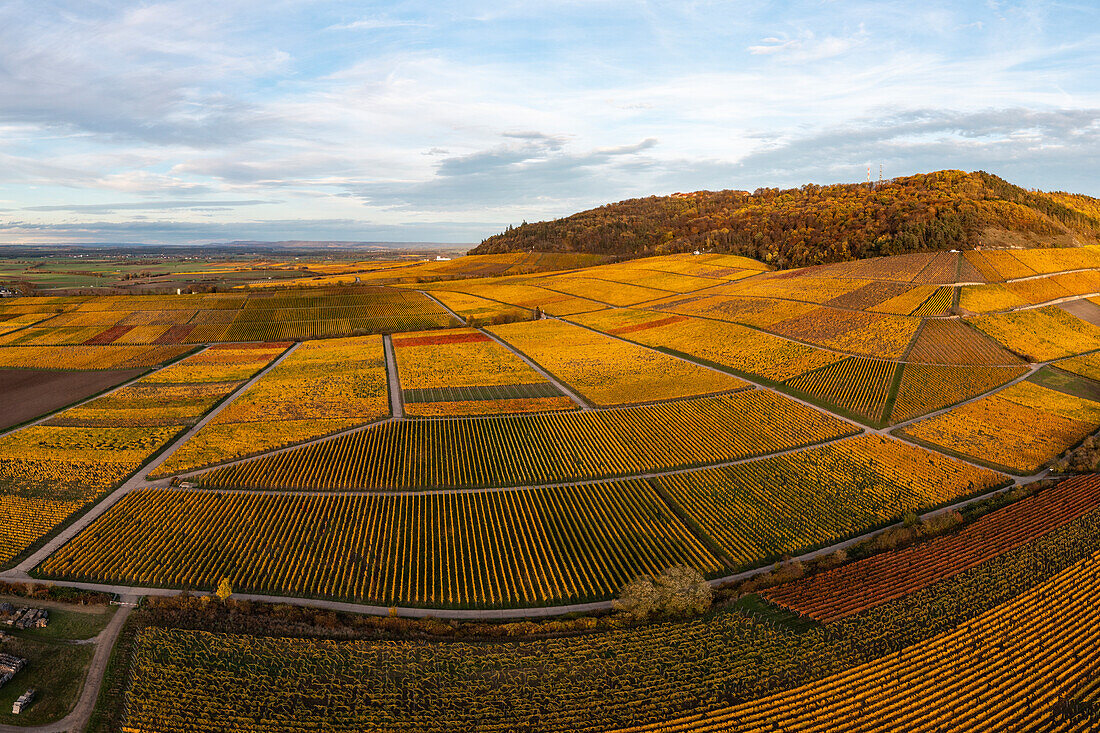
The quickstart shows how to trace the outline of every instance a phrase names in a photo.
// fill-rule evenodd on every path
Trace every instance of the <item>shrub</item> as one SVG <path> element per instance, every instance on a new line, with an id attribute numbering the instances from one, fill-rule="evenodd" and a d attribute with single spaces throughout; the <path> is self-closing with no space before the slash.
<path id="1" fill-rule="evenodd" d="M 713 590 L 700 573 L 696 569 L 677 564 L 667 569 L 655 577 L 643 575 L 624 586 L 613 606 L 634 620 L 641 620 L 657 616 L 683 616 L 702 613 L 709 609 L 713 598 Z"/>

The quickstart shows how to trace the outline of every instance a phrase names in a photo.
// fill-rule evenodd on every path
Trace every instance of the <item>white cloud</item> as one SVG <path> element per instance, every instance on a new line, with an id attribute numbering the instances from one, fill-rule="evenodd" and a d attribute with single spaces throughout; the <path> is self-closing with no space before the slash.
<path id="1" fill-rule="evenodd" d="M 372 30 L 396 28 L 409 27 L 428 27 L 428 24 L 409 20 L 400 20 L 385 18 L 363 18 L 352 22 L 337 24 L 329 26 L 328 30 Z"/>
<path id="2" fill-rule="evenodd" d="M 410 0 L 391 16 L 348 17 L 342 4 L 314 0 L 113 2 L 11 0 L 0 7 L 0 196 L 19 208 L 77 201 L 92 207 L 131 197 L 148 201 L 280 200 L 279 207 L 251 207 L 253 216 L 351 222 L 367 217 L 380 225 L 513 221 L 559 215 L 611 200 L 664 191 L 799 183 L 849 175 L 854 161 L 884 157 L 895 170 L 1029 164 L 1092 193 L 1100 193 L 1086 168 L 1098 143 L 1086 116 L 1100 106 L 1100 25 L 1096 9 L 1065 8 L 1056 15 L 1009 4 L 995 11 L 941 0 L 901 3 L 791 1 L 782 8 L 729 3 L 556 2 L 552 6 L 517 2 L 487 10 L 479 3 L 431 4 Z M 105 214 L 72 209 L 27 213 L 39 225 Z M 241 212 L 207 212 L 227 225 Z M 196 207 L 173 209 L 173 221 L 187 219 Z"/>

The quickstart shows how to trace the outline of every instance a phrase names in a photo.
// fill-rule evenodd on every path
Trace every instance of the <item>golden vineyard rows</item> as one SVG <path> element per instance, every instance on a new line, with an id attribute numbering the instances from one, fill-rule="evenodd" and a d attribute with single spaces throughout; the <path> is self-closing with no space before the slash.
<path id="1" fill-rule="evenodd" d="M 533 605 L 605 597 L 639 574 L 656 573 L 673 564 L 689 564 L 710 575 L 721 569 L 719 563 L 662 502 L 645 480 L 611 484 L 515 491 L 417 495 L 286 495 L 246 492 L 141 491 L 132 493 L 39 568 L 44 575 L 102 582 L 210 589 L 226 576 L 237 590 L 279 595 L 321 596 L 387 604 L 476 605 Z"/>
<path id="2" fill-rule="evenodd" d="M 797 730 L 812 733 L 831 731 L 965 731 L 1020 730 L 1032 724 L 1044 730 L 1058 723 L 1057 701 L 1093 679 L 1100 660 L 1100 624 L 1094 623 L 1100 610 L 1100 553 L 1077 563 L 1040 586 L 935 639 L 822 680 L 746 704 L 662 724 L 623 729 L 622 733 L 700 733 L 704 731 L 736 731 L 740 733 L 767 733 L 777 730 Z"/>
<path id="3" fill-rule="evenodd" d="M 848 423 L 773 393 L 756 390 L 744 393 L 614 410 L 540 414 L 440 421 L 405 421 L 384 423 L 347 436 L 210 471 L 200 476 L 202 485 L 222 487 L 312 489 L 410 489 L 453 486 L 517 486 L 631 475 L 655 470 L 694 466 L 756 456 L 857 433 Z"/>

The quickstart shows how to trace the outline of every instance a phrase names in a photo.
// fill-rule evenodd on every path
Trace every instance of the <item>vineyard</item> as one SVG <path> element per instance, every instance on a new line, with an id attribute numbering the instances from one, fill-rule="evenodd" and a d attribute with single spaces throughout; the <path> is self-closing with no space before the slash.
<path id="1" fill-rule="evenodd" d="M 476 329 L 455 329 L 442 334 L 420 333 L 403 334 L 392 339 L 407 414 L 411 416 L 455 416 L 477 414 L 499 414 L 573 409 L 575 404 L 509 349 Z"/>
<path id="2" fill-rule="evenodd" d="M 811 313 L 776 324 L 771 330 L 784 336 L 834 350 L 884 358 L 897 358 L 902 355 L 920 324 L 919 319 L 826 308 L 819 308 Z"/>
<path id="3" fill-rule="evenodd" d="M 151 367 L 174 360 L 190 351 L 194 347 L 176 346 L 113 346 L 108 348 L 77 346 L 35 346 L 31 347 L 10 347 L 0 348 L 0 368 L 41 368 L 75 370 L 101 370 Z"/>
<path id="4" fill-rule="evenodd" d="M 1032 362 L 1063 358 L 1088 351 L 1100 349 L 1100 328 L 1077 318 L 1055 306 L 977 317 L 969 321 L 1012 351 L 1025 356 Z"/>
<path id="5" fill-rule="evenodd" d="M 914 310 L 911 315 L 918 316 L 931 316 L 944 315 L 951 309 L 953 300 L 954 288 L 940 287 L 923 303 Z"/>
<path id="6" fill-rule="evenodd" d="M 610 406 L 649 402 L 730 391 L 748 386 L 744 381 L 726 373 L 714 370 L 584 328 L 557 320 L 542 320 L 491 327 L 491 332 L 542 366 L 550 373 L 570 386 L 596 406 Z"/>
<path id="7" fill-rule="evenodd" d="M 1094 555 L 1009 603 L 928 642 L 793 690 L 713 713 L 655 725 L 625 729 L 622 733 L 709 731 L 767 731 L 796 728 L 807 731 L 837 730 L 836 725 L 852 731 L 880 731 L 926 729 L 973 731 L 1018 729 L 1030 722 L 1055 722 L 1057 702 L 1069 691 L 1091 679 L 1100 660 L 1100 625 L 1094 624 L 1100 592 L 1100 555 Z"/>
<path id="8" fill-rule="evenodd" d="M 240 386 L 234 378 L 255 373 L 283 351 L 283 345 L 262 347 L 209 349 L 149 375 L 122 389 L 57 414 L 43 424 L 31 426 L 0 437 L 0 497 L 5 514 L 15 521 L 0 524 L 0 562 L 12 558 L 49 531 L 61 520 L 118 485 L 216 403 Z M 197 370 L 207 378 L 199 384 L 166 382 L 162 377 L 175 368 L 188 375 Z"/>
<path id="9" fill-rule="evenodd" d="M 930 507 L 1004 483 L 1002 476 L 933 454 L 895 440 L 872 436 L 860 436 L 806 451 L 730 466 L 661 477 L 654 480 L 700 528 L 715 540 L 737 565 L 751 565 L 819 545 L 826 545 L 894 519 L 905 512 Z"/>
<path id="10" fill-rule="evenodd" d="M 905 435 L 974 459 L 1005 467 L 1020 474 L 1033 473 L 1100 427 L 1100 403 L 1053 390 L 1029 381 L 1024 381 L 946 412 L 904 427 Z"/>
<path id="11" fill-rule="evenodd" d="M 166 476 L 324 436 L 361 425 L 388 416 L 389 404 L 381 336 L 368 336 L 305 343 L 253 384 L 230 405 L 179 448 L 151 476 Z"/>
<path id="12" fill-rule="evenodd" d="M 1059 474 L 1092 466 L 1100 423 L 1100 305 L 1084 299 L 1100 289 L 1100 247 L 934 251 L 785 269 L 715 252 L 729 232 L 699 248 L 712 252 L 637 258 L 529 251 L 430 261 L 249 262 L 256 283 L 205 294 L 20 297 L 0 301 L 0 369 L 18 375 L 5 390 L 29 407 L 0 438 L 0 563 L 4 582 L 41 581 L 210 592 L 224 583 L 235 602 L 186 596 L 174 617 L 156 600 L 134 610 L 111 690 L 131 733 L 196 731 L 568 731 L 1087 730 L 1100 693 L 1100 478 Z M 710 610 L 636 609 L 610 600 L 649 588 L 661 604 L 707 595 L 703 579 L 714 583 Z M 689 588 L 667 589 L 680 564 L 704 576 Z M 60 377 L 87 385 L 36 407 Z M 563 618 L 500 622 L 511 608 L 517 614 L 571 612 Z M 352 603 L 390 617 L 367 622 Z M 701 227 L 720 212 L 696 210 Z"/>
<path id="13" fill-rule="evenodd" d="M 979 396 L 1027 373 L 1026 367 L 999 367 L 959 366 L 907 363 L 902 368 L 902 376 L 891 414 L 891 423 L 903 422 L 924 414 L 948 407 L 960 402 Z"/>
<path id="14" fill-rule="evenodd" d="M 841 360 L 843 355 L 784 339 L 736 324 L 692 318 L 677 320 L 653 316 L 649 322 L 631 323 L 621 311 L 606 311 L 571 318 L 579 323 L 611 333 L 621 333 L 622 338 L 654 348 L 667 349 L 695 359 L 778 382 Z"/>
<path id="15" fill-rule="evenodd" d="M 962 310 L 977 313 L 986 313 L 1007 310 L 1026 305 L 1024 300 L 1003 285 L 995 284 L 988 285 L 975 285 L 963 286 L 960 290 L 960 300 L 959 305 Z"/>
<path id="16" fill-rule="evenodd" d="M 793 317 L 801 317 L 818 309 L 815 304 L 795 301 L 765 298 L 749 298 L 715 294 L 718 289 L 709 289 L 703 295 L 688 297 L 677 297 L 654 302 L 646 305 L 654 309 L 692 316 L 696 316 L 766 329 L 775 324 Z"/>
<path id="17" fill-rule="evenodd" d="M 386 489 L 407 490 L 441 487 L 519 486 L 615 477 L 741 459 L 845 436 L 857 432 L 848 424 L 773 393 L 755 390 L 730 395 L 612 410 L 521 415 L 468 419 L 388 422 L 345 436 L 200 474 L 197 480 L 207 487 L 320 490 L 349 489 Z"/>
<path id="18" fill-rule="evenodd" d="M 419 292 L 396 288 L 357 287 L 333 289 L 316 288 L 281 293 L 265 292 L 160 296 L 122 296 L 33 299 L 33 305 L 46 311 L 38 314 L 23 312 L 27 305 L 0 306 L 0 316 L 41 316 L 38 322 L 0 335 L 0 346 L 18 347 L 120 345 L 297 340 L 449 327 L 457 324 L 437 303 Z"/>
<path id="19" fill-rule="evenodd" d="M 126 727 L 133 730 L 212 732 L 232 726 L 273 733 L 316 723 L 331 731 L 425 731 L 454 730 L 523 731 L 599 731 L 672 719 L 700 710 L 714 710 L 812 683 L 880 659 L 889 667 L 904 649 L 918 650 L 960 628 L 960 642 L 970 646 L 966 630 L 986 628 L 984 618 L 1014 619 L 1014 598 L 1055 588 L 1046 581 L 1100 550 L 1100 519 L 1095 511 L 1021 547 L 914 594 L 831 625 L 829 632 L 817 626 L 798 633 L 734 608 L 693 619 L 537 639 L 423 640 L 292 638 L 146 626 L 137 637 L 126 686 Z M 1063 634 L 1054 644 L 1079 644 L 1080 634 Z M 1079 681 L 1066 679 L 1064 691 L 1082 690 Z M 996 654 L 996 639 L 976 648 Z M 1077 630 L 1090 628 L 1088 615 L 1078 618 Z M 922 698 L 902 698 L 918 706 Z M 1023 633 L 1040 629 L 1018 626 Z M 813 711 L 799 704 L 790 709 Z"/>
<path id="20" fill-rule="evenodd" d="M 1022 360 L 962 320 L 933 319 L 924 321 L 920 331 L 906 360 L 910 362 L 943 365 L 1006 366 L 1022 365 Z"/>
<path id="21" fill-rule="evenodd" d="M 881 422 L 888 397 L 898 369 L 898 364 L 894 362 L 857 358 L 851 358 L 789 380 L 786 384 L 791 387 L 874 423 Z"/>
<path id="22" fill-rule="evenodd" d="M 524 606 L 606 597 L 638 574 L 656 572 L 680 562 L 712 575 L 721 567 L 702 544 L 671 514 L 644 480 L 610 484 L 520 491 L 392 496 L 364 495 L 278 495 L 239 492 L 221 493 L 153 490 L 131 493 L 39 569 L 47 577 L 212 590 L 222 577 L 229 577 L 236 589 L 269 594 L 318 596 L 385 604 L 445 606 Z M 218 548 L 217 559 L 210 557 L 209 548 Z"/>
<path id="23" fill-rule="evenodd" d="M 771 601 L 824 623 L 830 623 L 924 588 L 944 578 L 950 577 L 1051 531 L 1085 514 L 1096 510 L 1100 503 L 1100 479 L 1094 475 L 1065 480 L 1059 485 L 1018 501 L 978 520 L 955 534 L 936 538 L 903 550 L 881 554 L 768 591 L 764 595 Z"/>

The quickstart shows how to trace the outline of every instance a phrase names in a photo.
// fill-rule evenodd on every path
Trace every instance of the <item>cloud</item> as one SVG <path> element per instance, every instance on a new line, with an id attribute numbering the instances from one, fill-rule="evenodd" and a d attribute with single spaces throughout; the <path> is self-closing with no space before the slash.
<path id="1" fill-rule="evenodd" d="M 280 203 L 279 201 L 269 200 L 193 200 L 189 201 L 161 201 L 91 204 L 74 204 L 46 205 L 23 207 L 23 211 L 55 212 L 60 211 L 106 214 L 129 210 L 146 211 L 182 209 L 226 210 L 241 207 Z"/>
<path id="2" fill-rule="evenodd" d="M 328 27 L 326 30 L 374 30 L 407 27 L 430 27 L 425 23 L 408 20 L 400 20 L 385 18 L 364 18 L 352 22 L 337 24 Z"/>
<path id="3" fill-rule="evenodd" d="M 411 0 L 358 17 L 331 0 L 229 0 L 212 4 L 203 0 L 8 0 L 0 5 L 0 196 L 22 218 L 43 226 L 146 216 L 148 226 L 233 225 L 256 232 L 260 220 L 294 221 L 301 239 L 312 225 L 337 240 L 336 226 L 436 226 L 499 225 L 563 214 L 631 196 L 704 188 L 747 188 L 861 178 L 867 162 L 885 162 L 888 175 L 947 167 L 987 168 L 1032 185 L 1098 192 L 1095 108 L 1100 108 L 1100 11 L 1084 3 L 1051 9 L 1039 3 L 1005 3 L 1000 7 L 935 0 L 827 3 L 811 0 L 755 5 L 722 0 L 673 4 L 612 0 L 498 4 L 489 13 L 476 6 Z M 93 201 L 163 201 L 162 207 L 124 208 Z M 279 206 L 225 207 L 224 202 L 277 201 Z"/>
<path id="4" fill-rule="evenodd" d="M 353 193 L 372 205 L 418 210 L 447 210 L 476 206 L 545 205 L 549 200 L 559 207 L 564 203 L 590 199 L 602 190 L 620 190 L 630 186 L 638 171 L 650 167 L 654 163 L 638 155 L 657 146 L 655 137 L 627 145 L 592 149 L 586 152 L 568 152 L 558 137 L 533 132 L 517 136 L 523 143 L 509 143 L 466 155 L 446 158 L 437 166 L 435 175 L 423 181 L 368 184 L 353 188 Z"/>
<path id="5" fill-rule="evenodd" d="M 796 186 L 808 182 L 828 183 L 860 180 L 869 164 L 877 176 L 878 163 L 884 164 L 887 177 L 950 168 L 991 171 L 1021 185 L 1049 189 L 1089 189 L 1091 172 L 1100 164 L 1100 109 L 1039 111 L 1020 108 L 1002 108 L 970 112 L 939 109 L 919 109 L 862 118 L 805 135 L 787 135 L 735 161 L 669 161 L 664 175 L 669 179 L 711 180 L 711 187 L 755 188 L 759 186 Z"/>
<path id="6" fill-rule="evenodd" d="M 191 245 L 243 240 L 266 241 L 355 241 L 436 242 L 471 244 L 480 241 L 487 232 L 499 231 L 507 224 L 500 222 L 401 222 L 390 224 L 350 219 L 288 219 L 284 220 L 250 221 L 226 223 L 161 220 L 91 223 L 41 223 L 14 221 L 0 221 L 0 243 L 115 243 Z"/>
<path id="7" fill-rule="evenodd" d="M 788 61 L 802 62 L 823 60 L 845 54 L 862 45 L 867 41 L 868 35 L 861 23 L 857 32 L 843 37 L 831 35 L 819 37 L 812 31 L 804 30 L 793 38 L 772 36 L 763 39 L 760 43 L 748 46 L 749 54 L 760 56 L 773 56 Z"/>
<path id="8" fill-rule="evenodd" d="M 255 139 L 276 122 L 258 104 L 228 90 L 245 79 L 259 79 L 283 67 L 289 57 L 277 49 L 254 53 L 222 43 L 225 11 L 213 11 L 192 0 L 180 0 L 126 8 L 124 3 L 62 3 L 62 9 L 47 10 L 34 0 L 12 0 L 0 8 L 0 121 L 35 124 L 47 128 L 96 134 L 111 138 L 200 147 Z"/>

